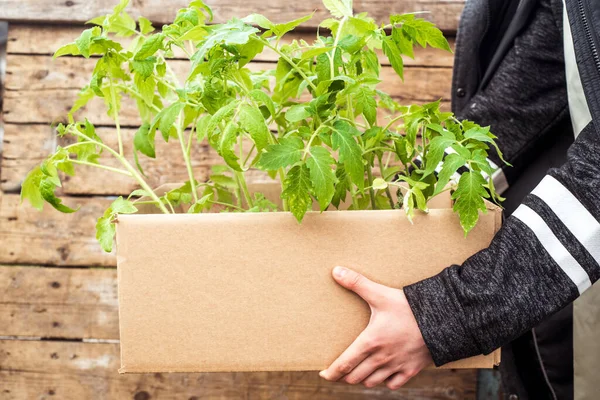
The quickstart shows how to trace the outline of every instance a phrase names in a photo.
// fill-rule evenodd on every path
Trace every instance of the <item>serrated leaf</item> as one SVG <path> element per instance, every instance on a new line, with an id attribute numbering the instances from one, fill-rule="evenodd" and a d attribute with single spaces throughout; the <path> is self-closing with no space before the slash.
<path id="1" fill-rule="evenodd" d="M 240 101 L 235 100 L 230 102 L 226 105 L 216 111 L 202 128 L 202 136 L 210 139 L 218 125 L 223 121 L 227 121 L 229 117 L 233 114 L 235 109 L 240 105 Z"/>
<path id="2" fill-rule="evenodd" d="M 223 158 L 226 163 L 233 169 L 240 172 L 243 171 L 238 161 L 239 159 L 234 151 L 234 146 L 236 142 L 238 135 L 238 127 L 234 120 L 230 120 L 227 124 L 219 139 L 218 147 L 217 148 L 218 152 Z"/>
<path id="3" fill-rule="evenodd" d="M 483 199 L 488 197 L 489 195 L 484 186 L 486 182 L 480 172 L 473 171 L 463 173 L 459 181 L 456 189 L 452 195 L 454 202 L 453 210 L 459 215 L 461 225 L 466 235 L 476 224 L 479 218 L 479 211 L 487 212 L 486 206 Z"/>
<path id="4" fill-rule="evenodd" d="M 156 127 L 160 130 L 165 141 L 168 141 L 170 135 L 170 131 L 174 124 L 179 114 L 186 105 L 182 103 L 178 102 L 172 104 L 168 107 L 164 109 L 156 116 L 152 126 L 153 128 Z"/>
<path id="5" fill-rule="evenodd" d="M 336 169 L 336 173 L 337 183 L 335 187 L 335 192 L 331 202 L 336 208 L 339 208 L 340 204 L 346 200 L 347 193 L 350 189 L 349 180 L 343 165 L 338 165 Z"/>
<path id="6" fill-rule="evenodd" d="M 147 59 L 147 58 L 152 56 L 159 50 L 163 48 L 164 34 L 160 33 L 149 36 L 140 47 L 133 59 L 138 61 Z"/>
<path id="7" fill-rule="evenodd" d="M 210 193 L 205 195 L 199 199 L 189 208 L 188 213 L 201 213 L 207 206 L 210 202 L 211 198 L 213 197 L 213 193 Z"/>
<path id="8" fill-rule="evenodd" d="M 65 55 L 81 55 L 81 53 L 76 43 L 70 43 L 63 46 L 62 46 L 57 50 L 56 51 L 53 56 L 54 59 Z"/>
<path id="9" fill-rule="evenodd" d="M 240 20 L 233 19 L 225 24 L 217 25 L 206 27 L 209 33 L 207 37 L 203 41 L 193 57 L 194 67 L 204 61 L 204 58 L 210 49 L 219 44 L 232 45 L 245 44 L 250 40 L 250 36 L 258 32 L 258 29 L 246 24 Z"/>
<path id="10" fill-rule="evenodd" d="M 33 207 L 39 210 L 43 209 L 44 198 L 42 196 L 40 190 L 40 184 L 42 179 L 44 175 L 39 166 L 33 169 L 33 170 L 29 172 L 22 184 L 20 197 L 22 203 L 25 199 L 28 200 Z"/>
<path id="11" fill-rule="evenodd" d="M 310 177 L 313 189 L 313 192 L 319 203 L 321 211 L 324 211 L 330 203 L 335 193 L 335 187 L 334 187 L 336 179 L 332 166 L 336 162 L 326 148 L 313 146 L 309 151 L 311 157 L 307 159 L 306 164 L 310 172 Z"/>
<path id="12" fill-rule="evenodd" d="M 113 241 L 115 234 L 116 229 L 114 224 L 111 219 L 112 219 L 112 214 L 107 216 L 103 216 L 98 219 L 96 225 L 96 237 L 101 247 L 105 252 L 110 253 L 113 247 Z"/>
<path id="13" fill-rule="evenodd" d="M 260 27 L 266 30 L 268 30 L 272 29 L 275 24 L 271 22 L 268 18 L 263 15 L 255 13 L 253 13 L 242 19 L 242 21 L 248 24 L 255 25 Z"/>
<path id="14" fill-rule="evenodd" d="M 154 31 L 155 29 L 152 25 L 151 21 L 141 16 L 138 19 L 139 24 L 140 32 L 145 35 Z"/>
<path id="15" fill-rule="evenodd" d="M 354 109 L 356 113 L 362 113 L 369 124 L 372 126 L 376 124 L 377 114 L 377 106 L 375 98 L 375 91 L 367 87 L 361 85 L 353 96 L 354 104 Z"/>
<path id="16" fill-rule="evenodd" d="M 301 24 L 309 20 L 313 17 L 314 13 L 308 15 L 289 22 L 278 24 L 273 25 L 270 29 L 277 37 L 281 37 Z"/>
<path id="17" fill-rule="evenodd" d="M 271 116 L 274 117 L 276 114 L 275 105 L 271 97 L 266 93 L 259 89 L 254 89 L 247 94 L 251 97 L 256 101 L 263 104 L 268 110 Z"/>
<path id="18" fill-rule="evenodd" d="M 124 197 L 120 196 L 111 204 L 111 209 L 114 214 L 129 214 L 136 213 L 138 210 L 132 202 L 123 198 Z"/>
<path id="19" fill-rule="evenodd" d="M 134 81 L 137 88 L 141 96 L 143 101 L 148 105 L 152 105 L 154 100 L 154 95 L 156 86 L 156 82 L 154 78 L 151 73 L 147 78 L 141 75 L 137 74 L 134 77 Z"/>
<path id="20" fill-rule="evenodd" d="M 465 165 L 466 161 L 463 157 L 456 153 L 452 153 L 447 156 L 444 160 L 441 171 L 438 175 L 438 180 L 436 185 L 435 190 L 432 196 L 436 195 L 443 191 L 448 183 L 452 177 L 457 171 L 460 168 Z"/>
<path id="21" fill-rule="evenodd" d="M 77 209 L 73 209 L 63 204 L 61 199 L 56 196 L 54 192 L 57 186 L 53 180 L 49 176 L 45 176 L 41 179 L 39 188 L 41 196 L 45 201 L 51 205 L 57 210 L 63 213 L 72 213 L 77 211 Z"/>
<path id="22" fill-rule="evenodd" d="M 310 195 L 312 188 L 310 178 L 310 172 L 306 164 L 303 164 L 292 167 L 284 180 L 284 188 L 280 197 L 286 201 L 291 212 L 300 223 L 313 202 Z"/>
<path id="23" fill-rule="evenodd" d="M 302 140 L 297 137 L 291 137 L 287 138 L 282 138 L 279 140 L 279 144 L 275 144 L 267 146 L 266 152 L 262 153 L 258 166 L 262 169 L 267 170 L 275 170 L 286 167 L 300 161 L 302 157 L 304 148 Z"/>
<path id="24" fill-rule="evenodd" d="M 333 16 L 339 18 L 352 16 L 353 11 L 352 8 L 352 0 L 323 0 L 323 3 Z"/>
<path id="25" fill-rule="evenodd" d="M 95 27 L 93 28 L 87 29 L 82 32 L 79 38 L 76 39 L 75 43 L 81 55 L 82 55 L 86 58 L 90 58 L 90 48 L 92 37 L 99 35 L 100 31 L 100 27 Z"/>
<path id="26" fill-rule="evenodd" d="M 131 63 L 132 69 L 140 76 L 145 79 L 150 77 L 154 72 L 154 66 L 156 62 L 156 57 L 150 57 L 143 60 L 132 60 Z"/>
<path id="27" fill-rule="evenodd" d="M 310 117 L 311 115 L 307 108 L 304 104 L 299 104 L 291 106 L 286 112 L 285 115 L 285 119 L 290 122 L 294 123 Z"/>
<path id="28" fill-rule="evenodd" d="M 403 81 L 403 61 L 399 50 L 395 42 L 391 37 L 388 36 L 383 38 L 382 46 L 384 54 L 386 55 L 395 72 L 399 75 L 399 76 Z"/>
<path id="29" fill-rule="evenodd" d="M 360 135 L 360 132 L 347 121 L 337 120 L 332 128 L 332 145 L 334 150 L 339 150 L 339 161 L 343 163 L 346 171 L 350 177 L 353 183 L 357 185 L 362 190 L 364 187 L 364 168 L 361 148 L 356 141 L 354 137 Z"/>
<path id="30" fill-rule="evenodd" d="M 435 136 L 429 143 L 427 151 L 425 155 L 425 168 L 423 174 L 425 176 L 432 174 L 436 169 L 444 157 L 445 149 L 449 147 L 457 141 L 453 138 L 441 136 Z"/>
<path id="31" fill-rule="evenodd" d="M 155 129 L 151 129 L 151 125 L 145 122 L 136 132 L 134 138 L 134 148 L 138 151 L 147 156 L 151 158 L 155 158 L 155 142 L 154 144 L 155 136 Z"/>
<path id="32" fill-rule="evenodd" d="M 239 108 L 238 119 L 242 129 L 249 133 L 258 150 L 264 149 L 269 143 L 269 139 L 270 133 L 263 116 L 259 109 L 246 104 L 244 104 Z"/>

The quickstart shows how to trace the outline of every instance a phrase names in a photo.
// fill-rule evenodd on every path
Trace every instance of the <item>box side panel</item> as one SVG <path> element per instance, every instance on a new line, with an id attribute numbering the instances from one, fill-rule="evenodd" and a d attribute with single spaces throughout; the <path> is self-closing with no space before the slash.
<path id="1" fill-rule="evenodd" d="M 478 250 L 487 246 L 497 228 L 494 213 L 487 213 L 466 240 L 456 217 L 450 210 L 432 210 L 429 215 L 418 215 L 412 225 L 401 211 L 367 211 L 312 213 L 299 225 L 289 213 L 254 214 L 138 215 L 120 217 L 117 235 L 122 364 L 124 372 L 185 372 L 276 370 L 318 370 L 326 367 L 352 342 L 369 322 L 369 308 L 358 296 L 338 286 L 331 278 L 331 268 L 341 265 L 357 270 L 375 281 L 394 287 L 401 287 L 437 273 L 448 265 L 461 262 Z M 491 367 L 496 363 L 493 355 L 463 361 L 451 367 Z"/>

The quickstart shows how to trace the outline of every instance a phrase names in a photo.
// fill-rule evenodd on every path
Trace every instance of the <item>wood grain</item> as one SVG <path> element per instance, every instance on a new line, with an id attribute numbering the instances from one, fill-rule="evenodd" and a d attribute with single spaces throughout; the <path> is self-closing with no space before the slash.
<path id="1" fill-rule="evenodd" d="M 12 336 L 81 339 L 79 338 L 119 339 L 118 311 L 116 269 L 74 269 L 10 266 L 0 266 L 0 280 L 4 289 L 0 292 L 0 336 Z"/>
<path id="2" fill-rule="evenodd" d="M 58 58 L 54 60 L 48 56 L 35 56 L 11 55 L 8 61 L 7 66 L 6 89 L 10 91 L 20 91 L 79 90 L 89 83 L 96 60 L 71 57 Z M 382 67 L 379 87 L 394 98 L 421 101 L 436 100 L 440 98 L 449 99 L 452 69 L 443 67 L 409 67 L 405 69 L 404 83 L 391 67 Z M 177 75 L 183 80 L 189 70 L 189 62 L 180 60 L 173 60 L 170 64 Z M 249 68 L 253 71 L 261 71 L 275 69 L 275 64 L 257 62 L 249 64 Z"/>
<path id="3" fill-rule="evenodd" d="M 7 55 L 53 55 L 56 50 L 63 45 L 74 41 L 84 28 L 77 25 L 45 25 L 11 24 L 8 32 L 7 45 Z M 415 50 L 415 59 L 405 58 L 404 61 L 406 66 L 423 66 L 452 67 L 454 54 L 429 47 L 423 49 L 418 46 Z M 304 40 L 310 43 L 315 39 L 316 35 L 310 32 L 292 32 L 283 37 L 281 43 L 289 43 L 294 40 Z M 278 58 L 278 54 L 267 48 L 254 59 L 260 61 L 275 62 Z M 186 57 L 179 48 L 175 48 L 175 56 L 182 59 Z M 118 38 L 126 47 L 130 42 L 129 38 Z M 455 42 L 454 37 L 448 37 L 450 45 L 454 49 Z M 387 59 L 379 52 L 382 62 L 389 66 Z"/>
<path id="4" fill-rule="evenodd" d="M 42 212 L 32 208 L 26 203 L 20 204 L 19 194 L 5 194 L 1 198 L 0 213 L 0 263 L 7 264 L 31 264 L 42 265 L 97 266 L 111 267 L 116 265 L 114 255 L 103 252 L 95 238 L 95 225 L 97 219 L 111 203 L 113 199 L 94 197 L 65 198 L 65 203 L 75 207 L 81 207 L 78 212 L 70 214 L 62 214 L 47 205 Z"/>
<path id="5" fill-rule="evenodd" d="M 118 1 L 112 0 L 82 1 L 78 0 L 4 0 L 0 12 L 0 20 L 15 21 L 74 23 L 82 23 L 98 16 L 110 13 Z M 305 29 L 314 29 L 324 19 L 330 16 L 320 0 L 307 0 L 298 2 L 249 0 L 241 2 L 237 0 L 208 0 L 207 3 L 213 8 L 215 21 L 219 23 L 224 22 L 234 17 L 241 18 L 252 13 L 263 14 L 275 22 L 286 22 L 315 12 L 314 17 L 302 25 Z M 391 14 L 420 11 L 427 11 L 425 18 L 430 19 L 446 32 L 456 32 L 459 18 L 464 5 L 464 0 L 408 0 L 391 2 L 382 0 L 355 0 L 354 5 L 355 12 L 368 12 L 378 23 L 386 22 Z M 167 2 L 159 0 L 134 0 L 126 11 L 135 18 L 141 15 L 161 25 L 172 22 L 177 9 L 188 6 L 189 0 L 174 0 Z"/>

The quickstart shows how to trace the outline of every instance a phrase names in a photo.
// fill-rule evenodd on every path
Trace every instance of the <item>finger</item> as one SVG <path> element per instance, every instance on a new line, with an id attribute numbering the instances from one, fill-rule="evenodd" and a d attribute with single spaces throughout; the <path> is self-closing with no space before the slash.
<path id="1" fill-rule="evenodd" d="M 342 380 L 352 385 L 360 383 L 366 378 L 379 368 L 381 364 L 376 356 L 372 354 L 357 366 L 348 374 L 344 376 Z"/>
<path id="2" fill-rule="evenodd" d="M 333 276 L 337 283 L 345 288 L 353 291 L 370 304 L 376 303 L 378 298 L 380 297 L 381 292 L 385 287 L 372 281 L 360 274 L 352 270 L 340 266 L 333 268 Z"/>
<path id="3" fill-rule="evenodd" d="M 387 379 L 386 384 L 387 387 L 392 390 L 397 390 L 399 389 L 411 379 L 414 375 L 405 373 L 406 372 L 397 372 L 391 376 Z"/>
<path id="4" fill-rule="evenodd" d="M 375 371 L 370 375 L 363 381 L 363 385 L 368 388 L 374 387 L 382 383 L 397 371 L 389 367 L 383 367 Z"/>
<path id="5" fill-rule="evenodd" d="M 353 369 L 367 358 L 374 349 L 369 345 L 362 333 L 326 370 L 320 372 L 319 375 L 323 378 L 330 381 L 337 381 L 342 377 L 350 373 Z"/>

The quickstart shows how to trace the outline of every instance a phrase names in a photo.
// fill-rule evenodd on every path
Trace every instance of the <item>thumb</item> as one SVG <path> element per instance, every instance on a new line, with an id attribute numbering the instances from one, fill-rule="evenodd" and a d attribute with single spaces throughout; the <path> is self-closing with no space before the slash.
<path id="1" fill-rule="evenodd" d="M 381 295 L 381 285 L 374 282 L 354 271 L 343 267 L 338 266 L 333 269 L 333 276 L 337 283 L 343 287 L 356 293 L 368 303 L 373 305 Z"/>

